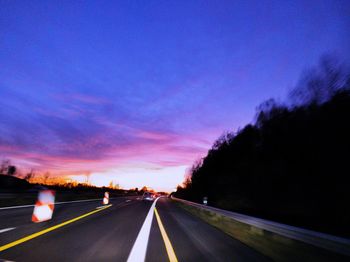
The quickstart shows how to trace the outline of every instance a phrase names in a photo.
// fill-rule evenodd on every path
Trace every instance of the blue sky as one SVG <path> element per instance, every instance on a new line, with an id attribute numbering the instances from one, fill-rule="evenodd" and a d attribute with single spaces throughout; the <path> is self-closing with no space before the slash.
<path id="1" fill-rule="evenodd" d="M 271 97 L 283 100 L 290 89 L 296 84 L 302 71 L 316 64 L 321 54 L 332 53 L 345 61 L 349 59 L 350 35 L 350 1 L 93 1 L 4 1 L 0 2 L 0 98 L 0 157 L 10 159 L 22 169 L 48 170 L 56 176 L 83 176 L 87 174 L 94 176 L 97 185 L 113 180 L 126 187 L 140 186 L 149 181 L 149 186 L 169 190 L 182 181 L 186 169 L 197 159 L 204 156 L 216 138 L 225 130 L 235 130 L 253 120 L 256 105 Z"/>

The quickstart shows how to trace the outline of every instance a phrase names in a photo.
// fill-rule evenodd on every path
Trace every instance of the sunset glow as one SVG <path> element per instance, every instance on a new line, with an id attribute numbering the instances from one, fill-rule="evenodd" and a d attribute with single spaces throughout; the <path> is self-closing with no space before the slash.
<path id="1" fill-rule="evenodd" d="M 193 2 L 152 4 L 140 0 L 137 7 L 132 3 L 113 1 L 103 3 L 89 2 L 34 4 L 29 1 L 5 1 L 4 8 L 0 8 L 2 22 L 0 47 L 1 51 L 0 90 L 0 160 L 8 159 L 17 166 L 20 174 L 33 170 L 40 176 L 49 171 L 52 179 L 64 181 L 68 179 L 103 187 L 112 182 L 126 188 L 147 186 L 160 190 L 170 191 L 183 181 L 187 171 L 195 161 L 205 156 L 217 137 L 227 130 L 234 131 L 254 120 L 255 107 L 265 99 L 285 97 L 289 88 L 294 85 L 307 61 L 312 64 L 324 53 L 332 50 L 346 56 L 349 44 L 347 40 L 342 41 L 348 27 L 342 18 L 349 14 L 335 7 L 316 4 L 311 9 L 301 1 L 293 5 L 284 5 L 277 10 L 258 1 L 254 5 L 259 12 L 252 12 L 244 2 L 227 1 L 218 5 L 213 2 Z M 285 18 L 284 13 L 292 15 L 294 23 Z M 323 41 L 314 32 L 321 32 Z M 323 21 L 319 23 L 308 23 L 308 21 Z"/>
<path id="2" fill-rule="evenodd" d="M 144 186 L 152 188 L 159 191 L 172 191 L 174 185 L 178 185 L 182 183 L 184 179 L 184 175 L 188 166 L 177 166 L 179 167 L 174 167 L 154 168 L 150 167 L 146 168 L 122 167 L 101 172 L 92 173 L 88 176 L 82 175 L 73 175 L 69 177 L 73 180 L 82 183 L 86 183 L 87 181 L 93 185 L 100 186 L 109 186 L 110 182 L 113 182 L 113 184 L 118 184 L 122 188 L 128 189 L 136 187 L 140 189 Z"/>

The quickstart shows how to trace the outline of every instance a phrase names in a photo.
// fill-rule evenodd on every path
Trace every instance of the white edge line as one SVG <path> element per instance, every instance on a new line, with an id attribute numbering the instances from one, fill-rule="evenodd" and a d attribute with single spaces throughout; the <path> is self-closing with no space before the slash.
<path id="1" fill-rule="evenodd" d="M 14 229 L 16 228 L 14 227 L 10 228 L 0 229 L 0 233 L 2 233 L 13 230 Z"/>
<path id="2" fill-rule="evenodd" d="M 98 201 L 98 200 L 102 202 L 102 198 L 97 198 L 99 199 L 94 199 L 78 200 L 73 201 L 59 202 L 55 202 L 55 205 L 64 204 L 74 203 L 85 202 L 94 201 Z M 0 210 L 12 209 L 21 208 L 33 207 L 36 205 L 22 205 L 20 206 L 12 206 L 4 207 L 0 207 Z M 117 199 L 115 198 L 109 198 L 112 199 Z"/>
<path id="3" fill-rule="evenodd" d="M 19 206 L 15 206 L 1 207 L 0 210 L 10 209 L 21 208 L 32 207 L 35 205 L 23 205 Z"/>
<path id="4" fill-rule="evenodd" d="M 154 210 L 156 203 L 159 198 L 155 199 L 151 207 L 139 232 L 134 244 L 128 257 L 128 258 L 127 262 L 136 262 L 145 261 L 146 254 L 149 238 L 152 222 L 154 214 Z"/>

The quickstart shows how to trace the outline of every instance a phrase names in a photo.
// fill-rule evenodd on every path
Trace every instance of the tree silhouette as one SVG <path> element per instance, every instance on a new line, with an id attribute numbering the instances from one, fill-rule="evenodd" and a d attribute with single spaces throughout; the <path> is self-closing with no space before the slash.
<path id="1" fill-rule="evenodd" d="M 24 175 L 23 179 L 27 180 L 29 182 L 35 177 L 35 173 L 33 169 L 31 171 Z"/>
<path id="2" fill-rule="evenodd" d="M 12 176 L 16 174 L 17 170 L 16 166 L 12 165 L 11 166 L 11 161 L 7 159 L 3 160 L 0 166 L 0 174 L 5 174 L 11 176 Z"/>
<path id="3" fill-rule="evenodd" d="M 50 176 L 51 176 L 49 172 L 45 172 L 43 176 L 43 183 L 46 184 L 47 184 L 47 182 Z"/>
<path id="4" fill-rule="evenodd" d="M 337 59 L 329 55 L 324 55 L 320 60 L 318 67 L 307 70 L 303 75 L 297 86 L 291 91 L 289 97 L 292 103 L 299 106 L 304 105 L 316 104 L 318 105 L 324 103 L 332 97 L 339 91 L 343 90 L 346 86 L 346 81 L 349 81 L 349 76 L 345 72 L 342 65 L 337 61 Z"/>
<path id="5" fill-rule="evenodd" d="M 292 91 L 294 96 L 290 105 L 285 105 L 270 99 L 258 106 L 254 124 L 247 125 L 236 133 L 225 133 L 215 142 L 205 158 L 195 163 L 190 171 L 190 177 L 183 187 L 178 187 L 176 196 L 200 202 L 205 195 L 209 198 L 212 205 L 222 208 L 311 228 L 336 234 L 350 236 L 350 210 L 343 207 L 349 206 L 350 192 L 348 188 L 350 183 L 348 159 L 350 154 L 350 78 L 337 64 L 328 58 L 322 58 L 319 67 L 308 76 L 304 75 L 305 81 Z"/>
<path id="6" fill-rule="evenodd" d="M 17 168 L 15 166 L 11 165 L 9 167 L 8 165 L 7 175 L 8 175 L 12 176 L 16 174 Z"/>
<path id="7" fill-rule="evenodd" d="M 3 159 L 0 167 L 0 174 L 7 174 L 8 172 L 8 168 L 10 165 L 10 160 L 6 159 L 4 161 Z"/>

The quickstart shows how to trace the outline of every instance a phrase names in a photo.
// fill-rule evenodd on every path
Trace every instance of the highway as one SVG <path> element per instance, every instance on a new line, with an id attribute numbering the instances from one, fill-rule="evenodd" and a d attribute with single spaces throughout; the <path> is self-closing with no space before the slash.
<path id="1" fill-rule="evenodd" d="M 266 257 L 194 216 L 177 206 L 174 202 L 167 198 L 160 198 L 155 202 L 146 202 L 133 197 L 119 197 L 111 200 L 111 205 L 101 207 L 101 201 L 78 202 L 56 205 L 53 217 L 50 221 L 35 223 L 31 222 L 33 207 L 27 207 L 11 209 L 0 209 L 0 261 L 144 261 L 270 261 Z"/>

